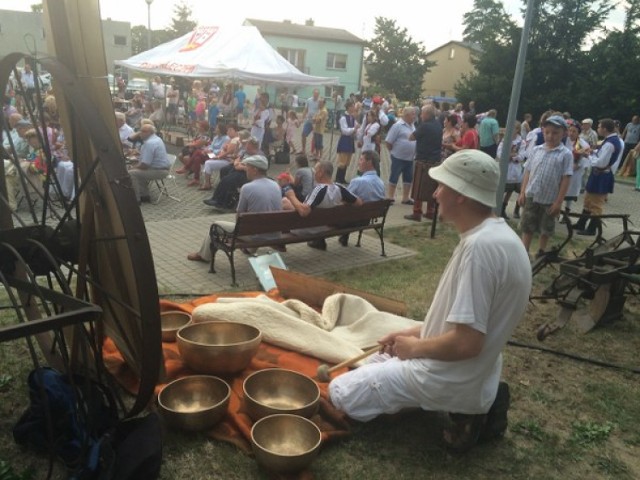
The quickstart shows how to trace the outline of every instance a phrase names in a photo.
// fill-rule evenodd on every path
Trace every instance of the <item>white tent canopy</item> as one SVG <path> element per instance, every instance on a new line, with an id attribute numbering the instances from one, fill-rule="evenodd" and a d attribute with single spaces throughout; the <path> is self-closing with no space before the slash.
<path id="1" fill-rule="evenodd" d="M 254 26 L 239 26 L 223 27 L 199 26 L 191 33 L 124 60 L 114 62 L 130 69 L 151 74 L 207 78 L 226 78 L 249 83 L 265 83 L 296 86 L 309 85 L 336 85 L 340 81 L 335 77 L 320 77 L 303 74 L 269 45 Z"/>

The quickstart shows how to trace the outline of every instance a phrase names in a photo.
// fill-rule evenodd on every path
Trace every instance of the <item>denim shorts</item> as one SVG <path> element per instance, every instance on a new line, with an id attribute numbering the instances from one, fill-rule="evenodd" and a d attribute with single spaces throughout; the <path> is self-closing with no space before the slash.
<path id="1" fill-rule="evenodd" d="M 397 185 L 401 173 L 402 175 L 404 185 L 405 184 L 411 184 L 413 180 L 413 174 L 414 164 L 412 160 L 402 160 L 397 158 L 392 155 L 391 158 L 391 170 L 389 179 L 389 183 L 393 185 Z"/>
<path id="2" fill-rule="evenodd" d="M 305 121 L 305 123 L 303 125 L 302 136 L 306 138 L 312 132 L 313 128 L 313 123 L 310 121 Z"/>

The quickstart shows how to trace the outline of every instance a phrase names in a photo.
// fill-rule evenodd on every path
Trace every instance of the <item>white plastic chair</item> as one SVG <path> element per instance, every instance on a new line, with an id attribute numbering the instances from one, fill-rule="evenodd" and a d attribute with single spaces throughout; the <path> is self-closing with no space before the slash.
<path id="1" fill-rule="evenodd" d="M 170 161 L 171 164 L 170 169 L 168 174 L 165 178 L 156 180 L 155 181 L 156 186 L 158 187 L 159 193 L 156 199 L 153 203 L 158 204 L 163 196 L 163 195 L 177 202 L 181 202 L 180 198 L 170 193 L 169 188 L 170 186 L 176 191 L 178 187 L 177 185 L 175 171 L 176 155 L 168 154 L 167 157 Z"/>

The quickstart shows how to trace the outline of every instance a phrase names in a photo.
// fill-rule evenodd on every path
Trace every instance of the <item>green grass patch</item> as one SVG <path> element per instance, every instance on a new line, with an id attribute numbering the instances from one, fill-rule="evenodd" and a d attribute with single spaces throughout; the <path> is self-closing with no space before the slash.
<path id="1" fill-rule="evenodd" d="M 636 374 L 597 366 L 537 351 L 509 346 L 504 353 L 503 377 L 510 384 L 512 396 L 509 428 L 504 439 L 479 446 L 464 455 L 452 455 L 439 447 L 437 422 L 433 414 L 414 412 L 398 416 L 380 418 L 366 424 L 356 424 L 350 437 L 324 445 L 310 472 L 316 480 L 379 479 L 389 477 L 395 479 L 481 480 L 488 479 L 631 479 L 640 478 L 638 448 L 640 444 L 640 383 Z M 385 230 L 386 240 L 417 252 L 413 257 L 332 273 L 326 276 L 331 281 L 406 302 L 410 317 L 420 320 L 424 318 L 440 277 L 458 241 L 458 234 L 446 225 L 439 225 L 435 240 L 429 238 L 430 224 L 424 223 Z M 212 440 L 205 435 L 167 431 L 161 479 L 177 478 L 238 480 L 274 478 L 257 466 L 253 458 L 230 445 Z M 31 468 L 35 473 L 31 478 L 45 478 L 47 457 L 34 455 L 17 447 L 11 437 L 11 429 L 26 407 L 26 377 L 32 367 L 25 342 L 9 342 L 0 346 L 0 457 L 18 475 Z M 587 334 L 580 334 L 572 323 L 545 340 L 544 347 L 637 368 L 637 353 L 640 349 L 640 299 L 630 297 L 625 304 L 625 319 Z M 558 308 L 554 301 L 532 304 L 514 334 L 516 340 L 537 346 L 535 334 L 540 325 L 556 317 Z M 550 267 L 535 278 L 535 289 L 542 291 L 558 272 Z M 0 310 L 0 323 L 16 321 L 7 310 Z M 566 252 L 584 250 L 585 242 L 574 242 Z M 67 478 L 65 472 L 57 471 L 53 478 Z M 560 243 L 560 235 L 550 243 Z M 189 300 L 179 296 L 176 301 Z"/>

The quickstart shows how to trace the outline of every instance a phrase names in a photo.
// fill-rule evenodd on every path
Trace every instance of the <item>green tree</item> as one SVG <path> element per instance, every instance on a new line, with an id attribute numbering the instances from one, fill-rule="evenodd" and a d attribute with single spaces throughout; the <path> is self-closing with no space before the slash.
<path id="1" fill-rule="evenodd" d="M 517 58 L 517 49 L 521 30 L 507 13 L 502 3 L 496 0 L 474 0 L 473 9 L 462 16 L 465 27 L 462 37 L 465 41 L 478 47 L 472 55 L 471 60 L 475 68 L 475 72 L 460 79 L 455 85 L 456 97 L 465 104 L 472 100 L 476 101 L 476 108 L 480 111 L 485 111 L 491 108 L 498 109 L 499 119 L 504 119 L 508 110 L 509 95 L 504 93 L 511 90 L 513 74 Z"/>
<path id="2" fill-rule="evenodd" d="M 135 55 L 144 51 L 147 50 L 147 34 L 148 30 L 147 27 L 140 25 L 136 25 L 131 28 L 131 40 L 132 54 Z"/>
<path id="3" fill-rule="evenodd" d="M 640 52 L 640 29 L 638 25 L 640 21 L 640 0 L 632 0 L 627 3 L 625 20 L 623 30 L 614 30 L 608 33 L 606 37 L 597 42 L 587 54 L 588 64 L 588 69 L 582 80 L 583 86 L 580 90 L 577 99 L 594 118 L 610 117 L 619 119 L 623 122 L 629 120 L 631 116 L 640 112 L 640 101 L 637 94 L 637 73 L 640 69 L 640 58 L 635 52 Z"/>
<path id="4" fill-rule="evenodd" d="M 180 3 L 174 6 L 172 23 L 169 29 L 173 36 L 172 38 L 177 38 L 191 32 L 197 26 L 197 22 L 192 19 L 192 9 L 182 0 Z"/>
<path id="5" fill-rule="evenodd" d="M 374 89 L 386 93 L 394 92 L 399 99 L 413 100 L 421 96 L 423 80 L 425 75 L 435 63 L 426 59 L 426 52 L 422 44 L 414 42 L 408 34 L 407 29 L 397 26 L 395 20 L 380 17 L 376 17 L 375 22 L 374 37 L 366 45 L 368 52 L 365 57 L 367 79 Z"/>
<path id="6" fill-rule="evenodd" d="M 576 101 L 584 90 L 585 79 L 591 75 L 592 64 L 587 47 L 590 41 L 605 32 L 605 22 L 614 5 L 608 0 L 539 0 L 536 4 L 530 35 L 519 111 L 527 111 L 537 114 L 549 108 L 571 111 L 575 116 L 588 115 L 581 103 Z M 499 41 L 489 42 L 497 19 L 501 11 L 493 0 L 479 0 L 474 3 L 474 10 L 465 17 L 466 29 L 472 37 L 484 41 L 483 50 L 477 57 L 475 63 L 476 71 L 457 84 L 456 93 L 461 100 L 476 99 L 480 110 L 494 106 L 505 113 L 514 72 L 520 36 L 520 30 L 514 27 L 507 31 L 508 35 L 498 36 Z M 590 95 L 599 96 L 598 91 L 591 91 Z M 483 24 L 483 15 L 487 19 Z"/>
<path id="7" fill-rule="evenodd" d="M 473 9 L 463 15 L 463 22 L 465 26 L 463 33 L 463 37 L 464 41 L 476 44 L 483 48 L 493 44 L 508 45 L 512 43 L 514 34 L 517 30 L 516 24 L 506 11 L 503 4 L 497 0 L 474 0 L 474 4 Z"/>
<path id="8" fill-rule="evenodd" d="M 42 13 L 43 11 L 43 3 L 37 3 L 39 4 L 34 4 L 30 5 L 31 11 L 34 13 Z"/>

